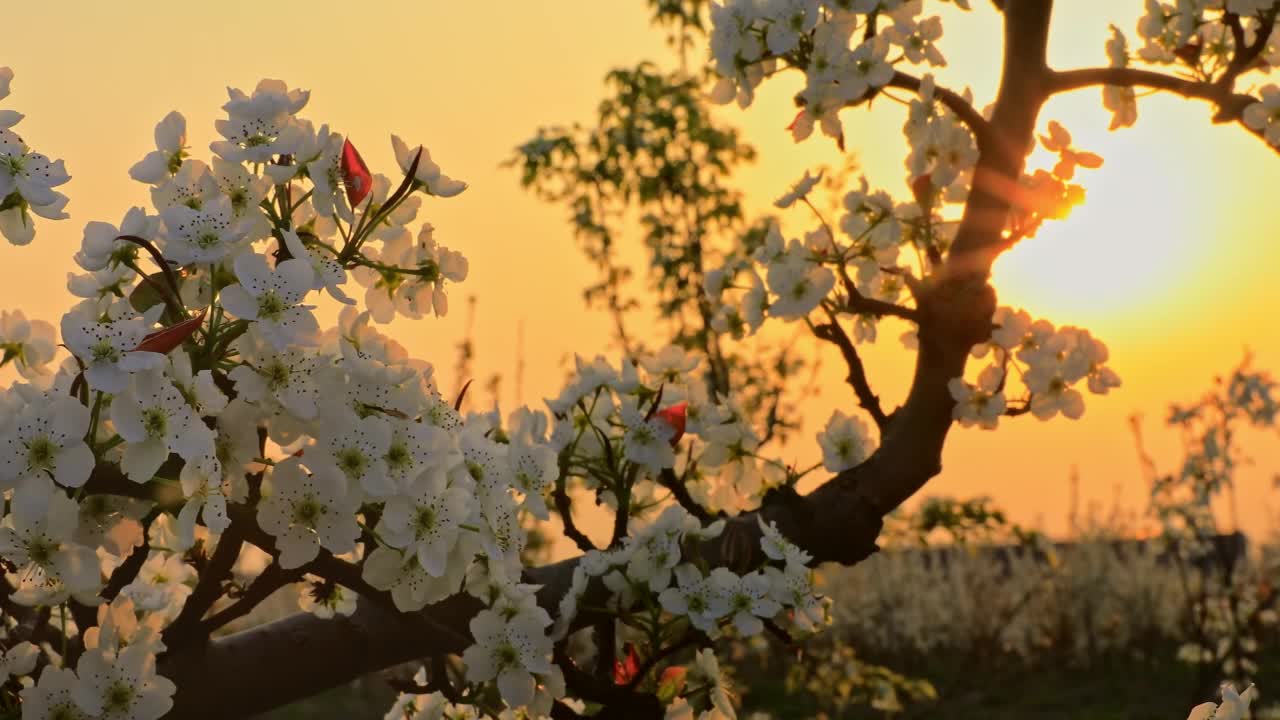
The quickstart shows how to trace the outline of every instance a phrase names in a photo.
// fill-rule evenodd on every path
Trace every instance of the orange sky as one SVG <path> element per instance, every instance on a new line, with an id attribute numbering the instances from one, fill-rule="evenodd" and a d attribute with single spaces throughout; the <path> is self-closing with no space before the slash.
<path id="1" fill-rule="evenodd" d="M 538 202 L 519 188 L 515 173 L 497 167 L 538 125 L 589 120 L 610 67 L 671 56 L 638 0 L 477 3 L 411 2 L 361 3 L 235 0 L 214 5 L 139 0 L 115 5 L 85 1 L 10 6 L 3 57 L 18 75 L 5 105 L 28 115 L 18 129 L 37 150 L 68 161 L 72 220 L 40 224 L 36 243 L 26 249 L 0 245 L 0 308 L 18 308 L 55 322 L 70 301 L 64 278 L 86 220 L 118 221 L 129 204 L 145 204 L 146 188 L 127 179 L 127 168 L 150 148 L 153 123 L 173 108 L 185 113 L 196 156 L 205 156 L 228 84 L 250 89 L 260 77 L 277 77 L 314 91 L 305 116 L 349 134 L 375 169 L 391 172 L 390 132 L 427 145 L 446 172 L 471 182 L 470 190 L 453 201 L 428 201 L 420 217 L 436 224 L 438 240 L 469 255 L 472 279 L 452 293 L 454 313 L 443 320 L 395 323 L 393 330 L 418 356 L 434 361 L 450 386 L 467 294 L 478 295 L 477 376 L 503 373 L 502 403 L 513 406 L 517 324 L 525 324 L 525 402 L 555 393 L 569 354 L 602 352 L 609 333 L 604 316 L 583 312 L 579 294 L 592 272 L 578 254 L 562 209 Z M 1168 402 L 1192 399 L 1251 348 L 1260 367 L 1280 369 L 1280 340 L 1274 332 L 1274 188 L 1280 186 L 1280 158 L 1237 127 L 1210 125 L 1208 107 L 1161 95 L 1141 100 L 1138 127 L 1112 135 L 1096 89 L 1053 100 L 1041 120 L 1058 119 L 1071 130 L 1079 147 L 1104 155 L 1108 164 L 1083 178 L 1090 197 L 1072 218 L 1014 250 L 996 266 L 1000 299 L 1060 323 L 1081 324 L 1106 341 L 1126 386 L 1109 398 L 1092 398 L 1082 421 L 1018 419 L 995 433 L 956 430 L 932 493 L 991 494 L 1019 520 L 1056 532 L 1064 529 L 1070 467 L 1078 466 L 1084 497 L 1141 506 L 1145 492 L 1125 418 L 1145 412 L 1150 445 L 1168 469 L 1178 461 L 1175 438 L 1158 426 Z M 835 146 L 818 137 L 796 147 L 784 131 L 800 80 L 792 75 L 767 82 L 751 110 L 724 109 L 720 117 L 741 127 L 761 157 L 738 178 L 752 212 L 760 212 L 807 168 L 840 163 Z M 950 87 L 972 86 L 980 106 L 993 99 L 999 54 L 997 17 L 982 0 L 969 15 L 947 10 L 943 49 L 951 63 L 938 77 Z M 1050 47 L 1050 62 L 1060 68 L 1102 64 L 1108 22 L 1119 25 L 1133 41 L 1140 0 L 1060 1 Z M 846 112 L 846 136 L 873 184 L 903 192 L 902 107 L 883 101 L 872 111 Z M 1243 526 L 1252 532 L 1268 528 L 1264 489 L 1280 465 L 1274 435 L 1250 439 L 1258 465 L 1241 473 Z M 911 357 L 897 347 L 898 327 L 885 327 L 867 362 L 878 390 L 891 402 L 904 392 Z M 803 462 L 818 456 L 811 438 L 835 406 L 853 407 L 834 354 L 828 354 L 823 378 L 835 389 L 807 406 L 806 440 L 787 449 Z M 786 220 L 797 229 L 808 220 L 798 215 Z"/>

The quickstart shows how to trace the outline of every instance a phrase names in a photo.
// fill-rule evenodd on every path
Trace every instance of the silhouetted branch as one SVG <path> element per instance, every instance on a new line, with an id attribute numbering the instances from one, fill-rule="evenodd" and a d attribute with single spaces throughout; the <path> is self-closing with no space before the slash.
<path id="1" fill-rule="evenodd" d="M 813 326 L 813 334 L 823 340 L 833 343 L 839 348 L 848 368 L 847 382 L 853 389 L 861 407 L 867 411 L 882 431 L 890 420 L 883 410 L 878 397 L 870 387 L 866 374 L 865 367 L 853 343 L 840 324 L 834 312 L 828 310 L 829 323 Z"/>
<path id="2" fill-rule="evenodd" d="M 950 110 L 973 132 L 976 137 L 985 137 L 989 130 L 989 123 L 975 107 L 960 94 L 946 88 L 935 86 L 934 97 Z M 918 93 L 921 85 L 921 79 L 902 72 L 896 72 L 889 82 L 889 86 L 912 91 Z"/>
<path id="3" fill-rule="evenodd" d="M 1248 131 L 1265 141 L 1265 132 L 1251 128 L 1243 123 L 1244 109 L 1260 100 L 1251 95 L 1234 92 L 1231 88 L 1218 83 L 1195 81 L 1144 69 L 1099 67 L 1058 72 L 1052 73 L 1049 85 L 1050 94 L 1056 94 L 1096 86 L 1146 87 L 1176 94 L 1188 99 L 1206 100 L 1218 108 L 1213 118 L 1214 123 L 1237 122 Z M 1280 153 L 1280 148 L 1271 148 Z"/>
<path id="4" fill-rule="evenodd" d="M 667 468 L 662 470 L 658 477 L 659 484 L 668 489 L 679 504 L 688 512 L 704 525 L 713 522 L 716 518 L 691 496 L 682 478 L 678 477 L 673 468 Z"/>

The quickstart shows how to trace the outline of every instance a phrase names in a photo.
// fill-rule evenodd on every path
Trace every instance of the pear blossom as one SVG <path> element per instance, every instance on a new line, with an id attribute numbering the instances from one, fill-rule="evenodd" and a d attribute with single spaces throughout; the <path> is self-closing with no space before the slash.
<path id="1" fill-rule="evenodd" d="M 1028 388 L 1032 393 L 1030 410 L 1038 419 L 1045 420 L 1050 419 L 1060 412 L 1068 418 L 1077 419 L 1083 415 L 1085 407 L 1081 393 L 1070 387 L 1070 381 L 1065 373 L 1065 367 L 1058 363 L 1038 365 L 1032 368 L 1026 373 L 1025 380 Z"/>
<path id="2" fill-rule="evenodd" d="M 38 683 L 21 690 L 22 706 L 22 716 L 24 720 L 91 720 L 94 716 L 87 713 L 76 703 L 75 696 L 80 683 L 74 671 L 47 664 L 41 672 Z"/>
<path id="3" fill-rule="evenodd" d="M 462 456 L 454 436 L 446 430 L 426 422 L 393 418 L 387 418 L 392 430 L 390 442 L 384 458 L 391 483 L 398 490 L 406 490 L 425 472 L 445 473 L 462 463 Z"/>
<path id="4" fill-rule="evenodd" d="M 9 431 L 0 431 L 0 487 L 11 487 L 29 480 L 48 476 L 64 487 L 80 487 L 86 482 L 94 466 L 94 455 L 83 439 L 90 425 L 90 411 L 75 399 L 65 396 L 47 396 L 28 405 Z"/>
<path id="5" fill-rule="evenodd" d="M 109 659 L 100 649 L 88 650 L 77 663 L 77 671 L 80 681 L 73 691 L 73 697 L 81 710 L 104 720 L 157 720 L 167 714 L 172 707 L 176 686 L 167 678 L 156 674 L 154 654 L 145 646 L 130 646 L 121 651 L 114 659 Z"/>
<path id="6" fill-rule="evenodd" d="M 231 213 L 237 231 L 250 240 L 257 240 L 270 234 L 273 228 L 269 219 L 261 211 L 260 204 L 264 202 L 271 186 L 270 179 L 252 174 L 241 164 L 214 157 L 212 161 L 211 175 L 220 195 L 230 205 Z"/>
<path id="7" fill-rule="evenodd" d="M 241 339 L 238 345 L 243 362 L 227 374 L 234 383 L 237 395 L 248 402 L 259 403 L 266 401 L 279 405 L 300 419 L 309 420 L 316 416 L 320 391 L 315 374 L 319 359 L 312 351 L 293 347 L 277 352 L 270 346 L 256 342 L 251 335 Z"/>
<path id="8" fill-rule="evenodd" d="M 344 177 L 342 169 L 342 160 L 344 149 L 344 138 L 339 134 L 330 132 L 328 125 L 322 125 L 316 139 L 317 153 L 306 164 L 307 173 L 313 184 L 312 202 L 317 214 L 323 217 L 331 217 L 336 216 L 349 223 L 354 220 L 354 213 L 344 190 Z"/>
<path id="9" fill-rule="evenodd" d="M 154 545 L 134 580 L 121 590 L 121 594 L 129 598 L 139 610 L 160 615 L 165 623 L 175 618 L 192 591 L 192 585 L 196 575 L 195 569 L 184 560 L 182 553 L 162 551 L 154 548 L 168 546 L 177 551 L 176 543 L 168 542 L 152 537 L 151 541 Z"/>
<path id="10" fill-rule="evenodd" d="M 447 561 L 461 531 L 460 525 L 468 516 L 473 499 L 472 494 L 462 487 L 448 485 L 445 475 L 440 472 L 426 472 L 415 481 L 406 494 L 398 495 L 388 500 L 378 527 L 379 534 L 387 545 L 416 553 L 419 565 L 431 576 L 438 577 L 444 575 Z"/>
<path id="11" fill-rule="evenodd" d="M 411 149 L 399 136 L 392 134 L 391 140 L 396 160 L 403 172 L 408 173 L 416 154 L 421 153 L 415 175 L 415 182 L 426 188 L 428 193 L 435 196 L 448 198 L 458 195 L 467 188 L 467 184 L 443 174 L 439 165 L 432 161 L 430 153 L 422 145 Z"/>
<path id="12" fill-rule="evenodd" d="M 178 388 L 162 373 L 154 371 L 136 375 L 128 387 L 115 398 L 111 405 L 111 418 L 118 432 L 125 442 L 121 468 L 131 480 L 141 483 L 151 480 L 172 451 L 188 461 L 213 454 L 213 434 L 200 420 Z"/>
<path id="13" fill-rule="evenodd" d="M 768 264 L 767 280 L 769 288 L 777 297 L 769 307 L 769 315 L 790 321 L 802 318 L 817 307 L 834 286 L 835 277 L 831 270 L 813 262 L 802 254 L 793 240 L 793 247 L 782 260 Z"/>
<path id="14" fill-rule="evenodd" d="M 307 575 L 305 582 L 299 584 L 298 601 L 300 609 L 322 619 L 328 619 L 337 616 L 350 616 L 358 606 L 356 593 L 333 582 Z"/>
<path id="15" fill-rule="evenodd" d="M 626 576 L 633 581 L 647 582 L 652 592 L 660 592 L 670 584 L 672 573 L 681 560 L 681 543 L 686 539 L 698 539 L 717 536 L 724 523 L 720 520 L 704 532 L 697 520 L 689 515 L 682 507 L 676 505 L 666 508 L 653 524 L 631 541 L 632 554 L 626 565 Z"/>
<path id="16" fill-rule="evenodd" d="M 730 611 L 730 606 L 725 587 L 704 576 L 698 568 L 690 564 L 681 564 L 675 568 L 674 573 L 677 582 L 677 586 L 664 589 L 659 596 L 659 602 L 664 610 L 673 614 L 687 616 L 691 624 L 698 629 L 713 635 L 718 633 L 717 625 L 720 618 Z"/>
<path id="17" fill-rule="evenodd" d="M 35 667 L 40 654 L 39 648 L 31 642 L 23 641 L 0 652 L 0 678 L 8 679 L 17 676 L 25 676 L 31 674 Z"/>
<path id="18" fill-rule="evenodd" d="M 823 172 L 819 172 L 815 177 L 806 171 L 803 177 L 793 185 L 789 191 L 774 201 L 774 206 L 780 209 L 785 209 L 790 207 L 796 202 L 805 198 L 822 179 Z"/>
<path id="19" fill-rule="evenodd" d="M 76 297 L 108 301 L 114 297 L 122 296 L 129 292 L 133 284 L 138 278 L 138 273 L 123 264 L 84 274 L 67 273 L 67 288 Z"/>
<path id="20" fill-rule="evenodd" d="M 710 579 L 725 599 L 728 614 L 736 629 L 746 638 L 764 631 L 763 620 L 771 618 L 781 612 L 782 606 L 770 596 L 771 583 L 765 575 L 757 572 L 742 576 L 738 576 L 725 567 L 713 569 Z"/>
<path id="21" fill-rule="evenodd" d="M 968 384 L 961 378 L 952 378 L 948 383 L 948 390 L 956 404 L 953 410 L 953 417 L 965 428 L 976 424 L 984 429 L 994 429 L 1007 407 L 1006 397 L 1000 387 L 1004 374 L 998 365 L 987 366 L 979 376 L 976 386 Z"/>
<path id="22" fill-rule="evenodd" d="M 482 524 L 480 528 L 479 539 L 485 553 L 495 566 L 508 565 L 515 568 L 520 567 L 520 552 L 524 549 L 526 534 L 520 524 L 519 507 L 509 491 L 504 487 L 481 485 L 477 489 Z"/>
<path id="23" fill-rule="evenodd" d="M 1045 149 L 1059 154 L 1060 158 L 1053 171 L 1055 176 L 1064 180 L 1071 180 L 1074 176 L 1076 165 L 1094 170 L 1102 165 L 1102 158 L 1094 153 L 1079 151 L 1072 147 L 1072 138 L 1069 132 L 1060 124 L 1056 121 L 1051 121 L 1049 125 L 1049 135 L 1040 135 L 1040 140 Z"/>
<path id="24" fill-rule="evenodd" d="M 1263 135 L 1269 144 L 1280 148 L 1280 86 L 1273 84 L 1267 84 L 1260 90 L 1261 100 L 1246 107 L 1243 114 L 1243 122 L 1250 128 Z"/>
<path id="25" fill-rule="evenodd" d="M 383 259 L 404 270 L 393 277 L 359 268 L 355 276 L 368 286 L 366 303 L 372 318 L 379 323 L 390 322 L 396 312 L 410 318 L 422 318 L 428 311 L 442 317 L 448 313 L 448 300 L 445 290 L 445 281 L 460 282 L 466 279 L 469 267 L 467 259 L 460 253 L 438 244 L 434 237 L 434 227 L 428 223 L 421 228 L 416 244 L 412 242 L 412 234 L 405 228 L 385 244 Z"/>
<path id="26" fill-rule="evenodd" d="M 528 431 L 513 433 L 510 439 L 508 457 L 511 467 L 510 475 L 514 488 L 524 494 L 524 507 L 541 520 L 549 519 L 549 515 L 544 496 L 554 483 L 559 474 L 558 456 L 554 450 Z"/>
<path id="27" fill-rule="evenodd" d="M 192 264 L 206 265 L 218 262 L 235 252 L 246 238 L 243 228 L 236 222 L 234 210 L 229 199 L 220 195 L 204 203 L 199 210 L 179 203 L 164 210 L 161 215 L 166 231 L 165 254 L 181 265 Z"/>
<path id="28" fill-rule="evenodd" d="M 849 73 L 843 80 L 848 84 L 842 91 L 849 100 L 856 100 L 864 96 L 871 90 L 888 84 L 894 74 L 893 66 L 886 61 L 889 48 L 886 36 L 878 36 L 862 43 L 854 49 L 849 59 Z"/>
<path id="29" fill-rule="evenodd" d="M 279 563 L 284 570 L 299 567 L 317 557 L 321 546 L 337 554 L 353 551 L 360 532 L 355 516 L 361 497 L 358 487 L 350 487 L 342 472 L 332 465 L 322 463 L 314 464 L 310 473 L 303 469 L 298 459 L 289 459 L 276 465 L 271 475 L 272 491 L 258 508 L 258 521 L 263 530 L 274 536 L 280 552 Z"/>
<path id="30" fill-rule="evenodd" d="M 640 365 L 656 383 L 683 383 L 687 381 L 700 364 L 702 359 L 698 354 L 688 352 L 679 346 L 668 344 L 656 353 L 641 358 Z"/>
<path id="31" fill-rule="evenodd" d="M 655 417 L 646 419 L 634 408 L 625 404 L 621 409 L 623 421 L 627 429 L 624 439 L 623 451 L 627 460 L 645 467 L 649 471 L 656 474 L 665 468 L 674 467 L 675 457 L 670 441 L 674 434 L 674 429 L 664 421 Z"/>
<path id="32" fill-rule="evenodd" d="M 818 4 L 809 0 L 775 0 L 769 4 L 767 20 L 769 20 L 765 37 L 768 50 L 775 55 L 784 55 L 795 49 L 800 42 L 801 36 L 813 30 L 818 21 Z"/>
<path id="33" fill-rule="evenodd" d="M 128 170 L 130 177 L 139 182 L 150 184 L 157 184 L 175 174 L 180 168 L 186 153 L 186 121 L 184 116 L 176 111 L 171 111 L 155 126 L 154 135 L 156 150 L 150 152 Z"/>
<path id="34" fill-rule="evenodd" d="M 290 90 L 283 81 L 271 79 L 262 79 L 251 96 L 238 89 L 228 88 L 229 101 L 223 106 L 229 117 L 215 121 L 215 127 L 224 139 L 211 143 L 210 148 L 216 155 L 233 162 L 270 163 L 275 156 L 294 153 L 302 140 L 293 116 L 308 103 L 310 92 L 298 89 Z"/>
<path id="35" fill-rule="evenodd" d="M 67 592 L 76 593 L 96 589 L 100 581 L 99 565 L 92 549 L 70 542 L 78 522 L 78 505 L 45 479 L 38 479 L 23 484 L 14 491 L 10 505 L 11 512 L 0 524 L 0 556 L 17 568 L 18 577 L 40 587 L 52 582 L 61 584 Z"/>
<path id="36" fill-rule="evenodd" d="M 235 271 L 240 283 L 223 288 L 220 298 L 226 310 L 235 316 L 253 322 L 259 334 L 278 351 L 282 351 L 291 344 L 306 342 L 319 328 L 310 307 L 299 304 L 312 287 L 314 274 L 309 262 L 301 259 L 293 259 L 280 262 L 272 271 L 265 257 L 256 253 L 247 253 L 237 256 L 234 262 Z"/>
<path id="37" fill-rule="evenodd" d="M 99 605 L 97 613 L 97 626 L 85 629 L 84 641 L 86 649 L 101 650 L 108 659 L 113 658 L 121 649 L 131 646 L 145 646 L 150 652 L 159 653 L 167 649 L 162 639 L 160 616 L 156 614 L 147 614 L 139 620 L 139 609 L 128 595 L 120 594 L 109 604 Z"/>
<path id="38" fill-rule="evenodd" d="M 1198 705 L 1194 707 L 1188 716 L 1188 720 L 1244 720 L 1252 701 L 1257 698 L 1259 694 L 1256 686 L 1251 685 L 1242 692 L 1237 691 L 1231 684 L 1224 684 L 1221 690 L 1222 702 L 1217 705 L 1211 702 Z"/>
<path id="39" fill-rule="evenodd" d="M 552 623 L 545 612 L 521 612 L 509 618 L 491 610 L 483 610 L 472 619 L 469 626 L 476 643 L 467 648 L 463 655 L 468 682 L 495 682 L 504 702 L 513 707 L 526 706 L 533 702 L 538 682 L 534 675 L 551 675 L 553 668 L 550 659 L 552 644 L 544 629 Z"/>
<path id="40" fill-rule="evenodd" d="M 7 127 L 0 127 L 0 231 L 14 245 L 26 245 L 35 236 L 28 210 L 48 219 L 62 219 L 69 217 L 62 211 L 69 199 L 53 189 L 71 180 L 62 160 L 51 161 L 47 156 L 32 151 L 21 138 Z"/>
<path id="41" fill-rule="evenodd" d="M 186 462 L 178 477 L 187 501 L 178 513 L 176 531 L 182 542 L 177 549 L 186 550 L 194 544 L 197 515 L 201 516 L 206 527 L 213 533 L 222 533 L 230 524 L 227 508 L 227 498 L 230 488 L 223 476 L 221 465 L 216 456 L 210 455 Z"/>
<path id="42" fill-rule="evenodd" d="M 761 547 L 766 556 L 772 560 L 784 562 L 787 566 L 805 566 L 812 561 L 812 555 L 802 550 L 783 535 L 772 521 L 766 524 L 762 516 L 757 516 L 757 520 L 762 532 Z"/>
<path id="43" fill-rule="evenodd" d="M 209 202 L 221 196 L 220 189 L 208 165 L 200 160 L 188 157 L 171 178 L 166 178 L 151 188 L 150 193 L 153 206 L 163 217 L 164 212 L 175 206 L 183 206 L 193 210 L 200 210 Z M 229 205 L 231 199 L 227 198 L 225 202 Z"/>
<path id="44" fill-rule="evenodd" d="M 456 468 L 454 472 L 470 477 L 478 486 L 503 491 L 512 485 L 510 477 L 511 467 L 507 457 L 508 447 L 485 436 L 487 428 L 481 427 L 480 423 L 472 422 L 463 427 L 458 436 L 459 447 L 465 460 L 460 468 Z"/>
<path id="45" fill-rule="evenodd" d="M 790 610 L 792 622 L 802 631 L 811 631 L 827 622 L 829 601 L 818 593 L 815 586 L 813 570 L 803 565 L 788 563 L 783 570 L 770 566 L 765 567 L 763 571 L 770 583 L 770 592 L 772 597 L 783 606 Z"/>
<path id="46" fill-rule="evenodd" d="M 861 418 L 848 415 L 837 409 L 829 419 L 823 431 L 818 434 L 817 439 L 823 451 L 823 465 L 826 470 L 836 473 L 855 467 L 867 459 L 875 448 L 875 443 L 871 436 L 868 426 Z"/>
<path id="47" fill-rule="evenodd" d="M 22 377 L 30 379 L 47 373 L 45 366 L 53 359 L 56 348 L 55 330 L 49 323 L 38 319 L 28 320 L 21 310 L 8 311 L 0 310 L 0 367 L 12 362 Z"/>
<path id="48" fill-rule="evenodd" d="M 193 372 L 190 356 L 182 352 L 169 354 L 168 374 L 175 385 L 200 416 L 216 416 L 224 410 L 229 401 L 227 397 L 217 385 L 211 370 L 204 370 Z"/>
<path id="49" fill-rule="evenodd" d="M 311 289 L 319 290 L 324 289 L 336 300 L 346 305 L 353 305 L 357 302 L 345 294 L 341 286 L 347 282 L 347 273 L 343 266 L 332 257 L 319 250 L 308 248 L 294 230 L 281 230 L 285 245 L 292 257 L 310 262 L 314 273 L 314 281 Z"/>
<path id="50" fill-rule="evenodd" d="M 389 591 L 396 608 L 404 613 L 418 610 L 430 603 L 439 601 L 459 591 L 462 585 L 470 558 L 465 553 L 474 552 L 474 545 L 466 542 L 464 537 L 446 562 L 444 575 L 440 577 L 431 576 L 419 563 L 416 552 L 405 552 L 385 546 L 377 546 L 364 561 L 361 578 L 377 589 Z"/>
<path id="51" fill-rule="evenodd" d="M 163 308 L 156 306 L 152 315 L 138 315 L 124 302 L 111 304 L 104 313 L 94 301 L 83 301 L 64 315 L 61 322 L 61 335 L 69 350 L 85 364 L 84 375 L 90 388 L 110 393 L 118 393 L 124 390 L 131 373 L 159 368 L 165 363 L 165 357 L 160 354 L 135 350 L 147 335 L 155 318 Z"/>
<path id="52" fill-rule="evenodd" d="M 932 67 L 942 67 L 947 64 L 945 58 L 935 43 L 942 37 L 943 29 L 941 18 L 935 15 L 918 22 L 899 20 L 885 30 L 885 35 L 891 42 L 902 47 L 907 60 L 916 64 L 927 62 Z"/>
<path id="53" fill-rule="evenodd" d="M 317 444 L 312 452 L 323 462 L 339 470 L 354 488 L 360 488 L 376 497 L 387 497 L 397 490 L 391 480 L 386 458 L 391 446 L 392 430 L 388 420 L 375 414 L 363 417 L 344 410 L 326 414 L 325 421 L 317 434 Z"/>

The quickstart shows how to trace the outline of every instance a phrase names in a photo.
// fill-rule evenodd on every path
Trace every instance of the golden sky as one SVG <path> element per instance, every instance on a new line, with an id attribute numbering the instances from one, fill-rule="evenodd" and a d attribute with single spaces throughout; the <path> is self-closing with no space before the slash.
<path id="1" fill-rule="evenodd" d="M 470 257 L 471 279 L 450 293 L 454 310 L 446 319 L 394 323 L 392 332 L 418 355 L 434 362 L 449 389 L 468 295 L 480 298 L 476 323 L 477 377 L 501 373 L 503 408 L 513 407 L 517 327 L 524 324 L 525 403 L 555 393 L 570 353 L 593 354 L 607 350 L 607 318 L 583 311 L 580 292 L 592 272 L 580 257 L 561 208 L 536 201 L 498 164 L 540 125 L 590 120 L 608 69 L 646 59 L 671 60 L 660 32 L 650 28 L 641 0 L 446 2 L 227 1 L 215 4 L 140 0 L 118 3 L 79 0 L 6 7 L 3 64 L 17 72 L 12 95 L 3 105 L 28 115 L 18 129 L 37 150 L 68 161 L 71 221 L 40 223 L 35 244 L 23 249 L 0 244 L 0 305 L 56 322 L 70 301 L 64 280 L 86 220 L 117 222 L 131 204 L 146 204 L 146 188 L 128 179 L 127 168 L 151 148 L 153 124 L 172 108 L 185 113 L 194 154 L 203 158 L 228 85 L 249 89 L 263 76 L 313 90 L 305 116 L 349 135 L 375 170 L 393 171 L 389 132 L 426 144 L 446 172 L 471 183 L 469 191 L 450 201 L 427 200 L 420 216 L 437 226 L 436 238 Z M 1149 444 L 1167 469 L 1178 461 L 1176 438 L 1160 426 L 1168 402 L 1191 400 L 1251 349 L 1260 367 L 1280 369 L 1280 340 L 1275 331 L 1276 187 L 1280 187 L 1280 157 L 1237 127 L 1211 125 L 1209 107 L 1162 95 L 1142 99 L 1137 127 L 1111 134 L 1097 88 L 1053 100 L 1041 120 L 1058 119 L 1073 133 L 1077 146 L 1103 155 L 1107 165 L 1084 176 L 1089 199 L 1070 218 L 1018 247 L 996 266 L 1000 300 L 1062 324 L 1081 324 L 1106 341 L 1125 386 L 1107 398 L 1092 397 L 1082 421 L 1017 419 L 995 433 L 956 429 L 930 493 L 991 494 L 1019 520 L 1059 533 L 1065 526 L 1070 468 L 1079 468 L 1082 497 L 1141 509 L 1146 493 L 1125 418 L 1144 412 Z M 720 117 L 740 126 L 761 157 L 738 178 L 752 212 L 760 212 L 807 169 L 841 162 L 835 145 L 819 137 L 795 146 L 785 131 L 801 81 L 793 75 L 766 83 L 750 111 L 726 108 Z M 951 65 L 938 73 L 940 84 L 973 87 L 979 107 L 994 98 L 1000 48 L 998 18 L 985 0 L 975 0 L 972 14 L 944 11 L 947 33 L 941 45 Z M 1140 0 L 1060 0 L 1050 46 L 1050 62 L 1058 69 L 1103 64 L 1108 22 L 1117 24 L 1135 42 Z M 846 112 L 846 136 L 873 185 L 903 193 L 902 107 L 882 101 L 871 111 Z M 1258 464 L 1241 472 L 1241 523 L 1252 532 L 1269 527 L 1265 488 L 1280 464 L 1274 435 L 1257 435 L 1247 443 Z M 826 354 L 823 380 L 833 389 L 807 405 L 805 439 L 786 450 L 803 464 L 819 455 L 812 438 L 835 406 L 854 407 L 833 352 Z M 910 358 L 895 341 L 902 328 L 886 326 L 867 359 L 873 382 L 890 404 L 904 393 Z M 798 214 L 786 223 L 800 229 L 808 220 Z"/>

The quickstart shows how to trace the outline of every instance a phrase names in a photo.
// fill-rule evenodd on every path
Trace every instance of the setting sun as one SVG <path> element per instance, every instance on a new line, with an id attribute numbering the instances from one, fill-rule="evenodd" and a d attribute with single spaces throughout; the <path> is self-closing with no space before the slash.
<path id="1" fill-rule="evenodd" d="M 994 269 L 995 284 L 1004 299 L 1050 315 L 1089 318 L 1102 315 L 1144 315 L 1165 303 L 1171 295 L 1183 292 L 1196 273 L 1205 244 L 1200 241 L 1200 228 L 1185 224 L 1182 212 L 1196 203 L 1195 189 L 1174 157 L 1154 144 L 1135 137 L 1138 133 L 1107 133 L 1089 119 L 1085 122 L 1062 121 L 1074 130 L 1076 146 L 1103 156 L 1105 164 L 1096 170 L 1079 169 L 1073 181 L 1085 187 L 1085 201 L 1072 209 L 1066 219 L 1046 222 L 1035 236 L 1021 241 L 998 261 Z M 1030 168 L 1051 166 L 1050 154 L 1038 149 L 1029 160 Z"/>

